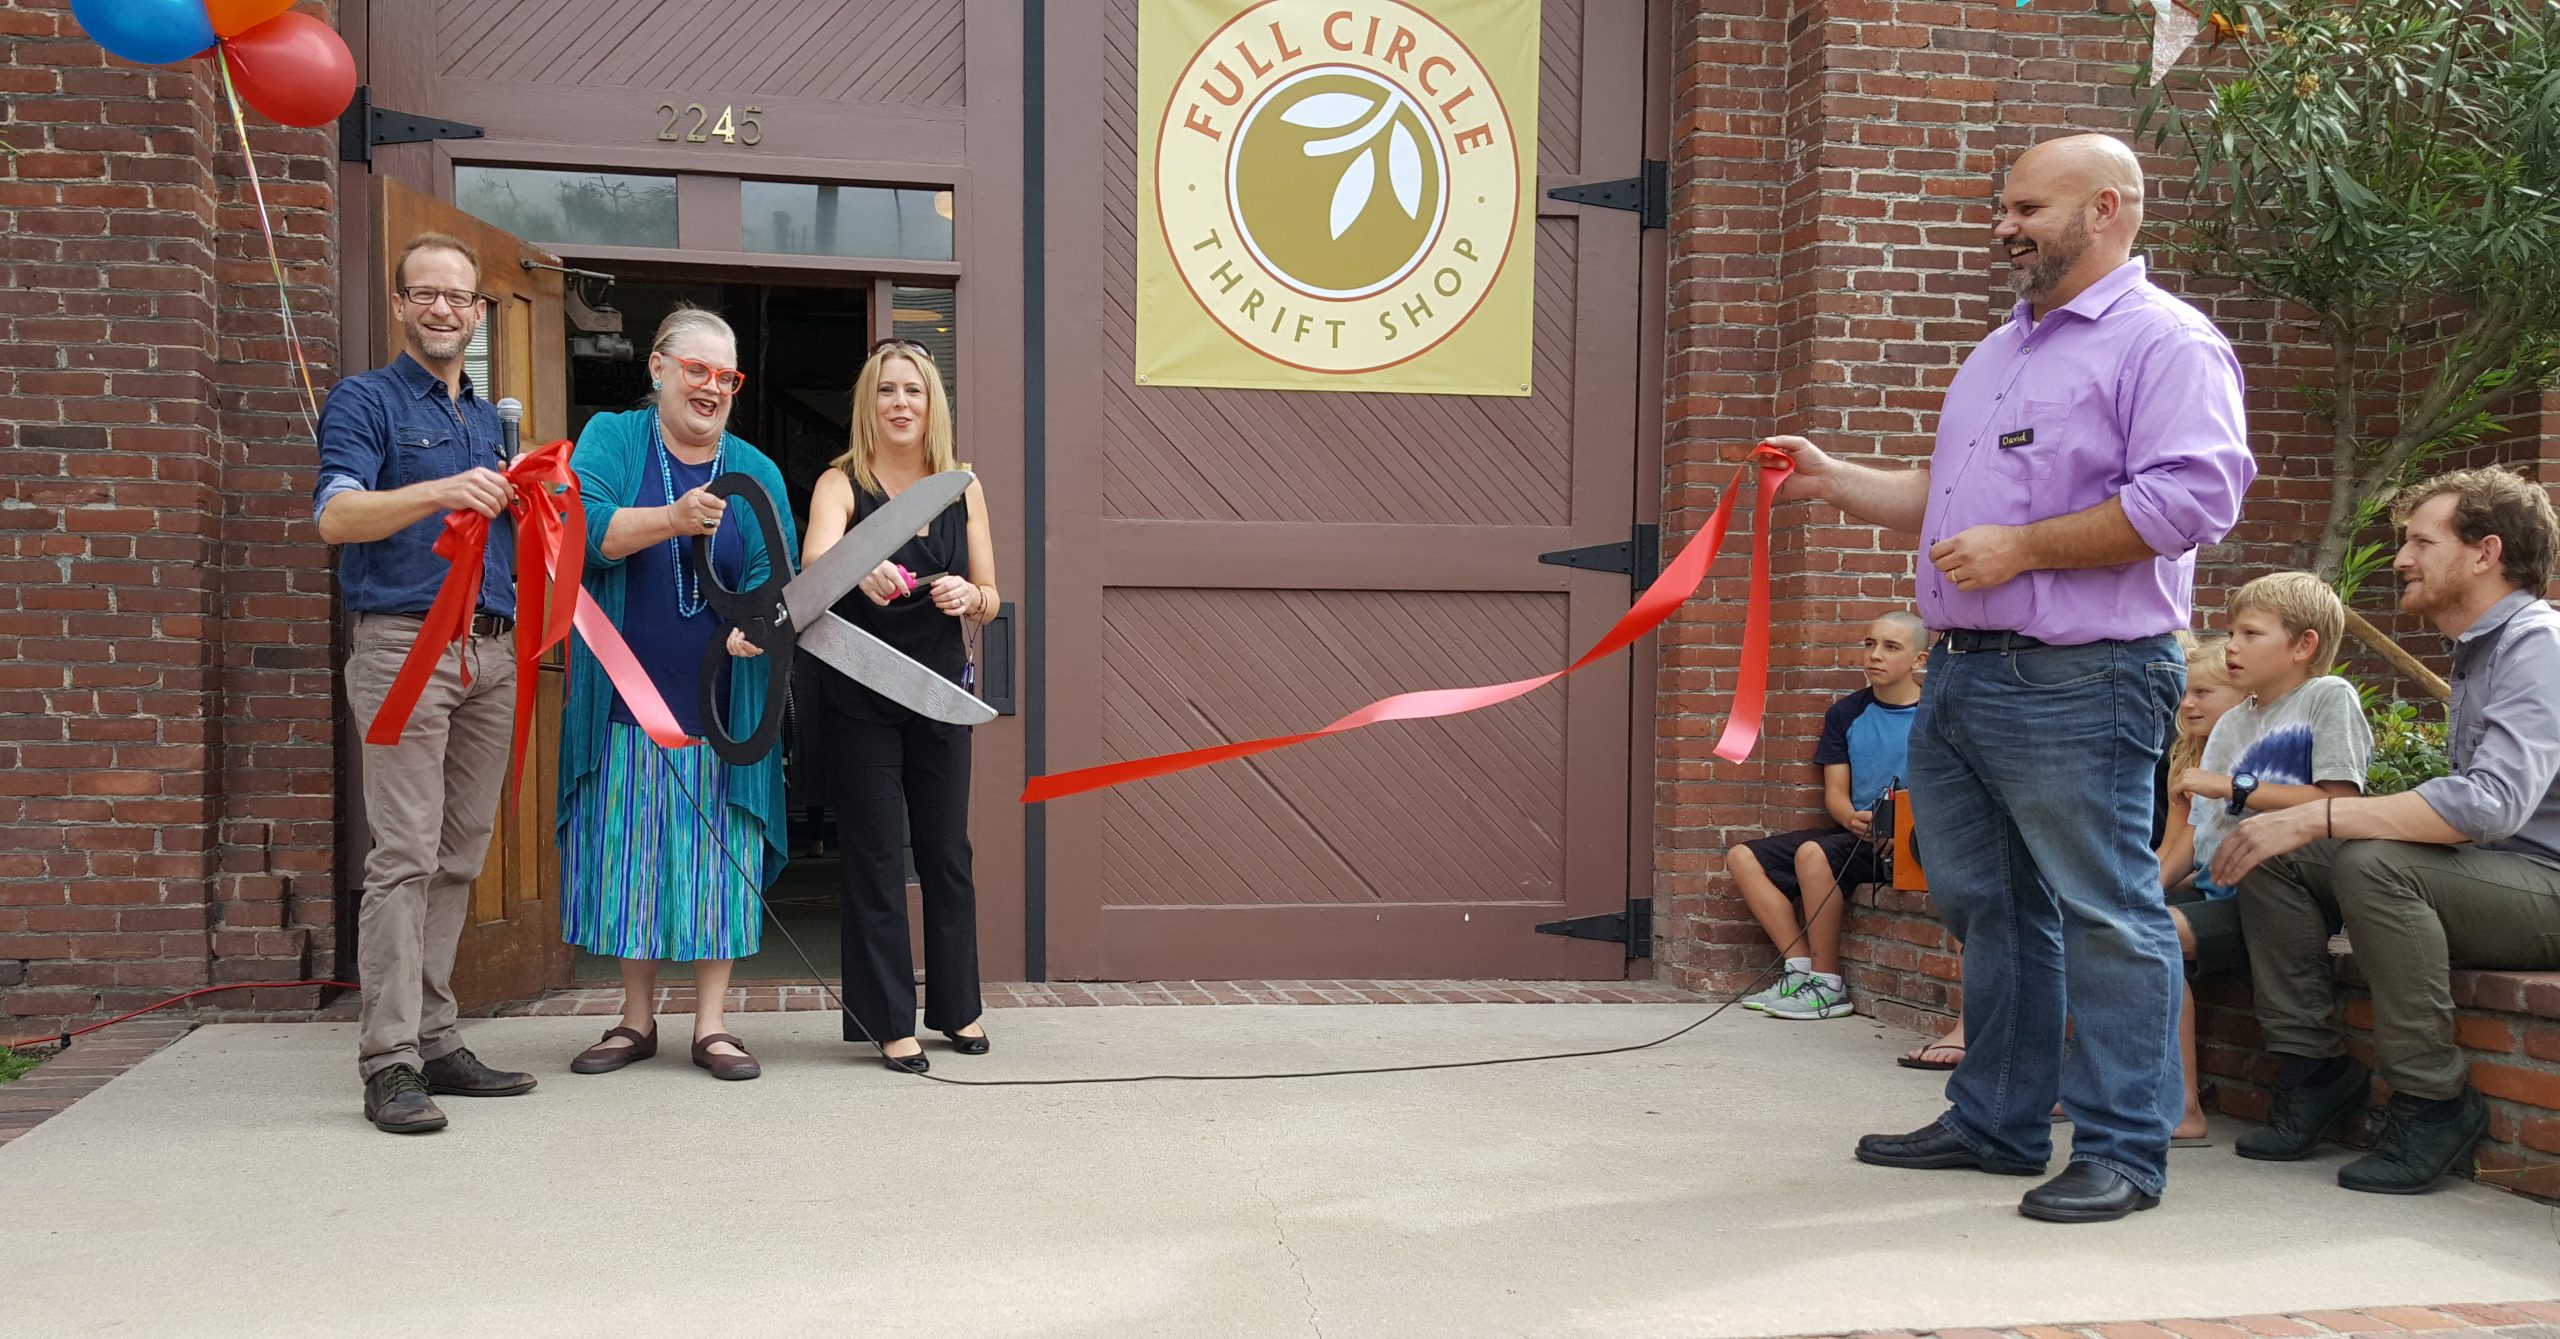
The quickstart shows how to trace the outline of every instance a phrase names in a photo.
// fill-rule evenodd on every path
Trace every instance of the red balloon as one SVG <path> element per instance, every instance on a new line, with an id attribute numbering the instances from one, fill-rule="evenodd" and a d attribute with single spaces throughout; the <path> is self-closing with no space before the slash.
<path id="1" fill-rule="evenodd" d="M 205 0 L 205 8 L 217 35 L 223 39 L 238 36 L 290 10 L 295 0 Z"/>
<path id="2" fill-rule="evenodd" d="M 321 126 L 336 120 L 353 99 L 357 80 L 353 57 L 342 38 L 327 23 L 306 14 L 286 12 L 221 43 L 221 51 L 242 99 L 278 123 L 304 127 Z"/>

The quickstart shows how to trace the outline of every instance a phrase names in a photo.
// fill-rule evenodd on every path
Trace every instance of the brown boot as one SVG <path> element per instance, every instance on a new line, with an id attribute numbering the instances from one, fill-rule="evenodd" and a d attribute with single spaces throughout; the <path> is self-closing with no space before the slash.
<path id="1" fill-rule="evenodd" d="M 364 1115 L 382 1131 L 401 1134 L 427 1133 L 444 1129 L 448 1120 L 430 1098 L 428 1083 L 418 1070 L 402 1063 L 377 1072 L 366 1080 Z"/>

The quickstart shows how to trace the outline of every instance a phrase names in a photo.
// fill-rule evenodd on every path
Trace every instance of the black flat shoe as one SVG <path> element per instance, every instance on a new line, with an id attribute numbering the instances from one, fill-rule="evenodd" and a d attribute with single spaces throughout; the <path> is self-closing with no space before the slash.
<path id="1" fill-rule="evenodd" d="M 2007 1164 L 1984 1160 L 1940 1121 L 1906 1135 L 1866 1135 L 1858 1141 L 1854 1156 L 1860 1161 L 1874 1165 L 1912 1169 L 1975 1169 L 1996 1174 L 2025 1176 L 2042 1175 L 2044 1167 Z"/>
<path id="2" fill-rule="evenodd" d="M 2160 1197 L 2140 1191 L 2129 1179 L 2111 1169 L 2089 1162 L 2073 1162 L 2058 1176 L 2025 1194 L 2019 1206 L 2022 1215 L 2046 1221 L 2065 1223 L 2113 1221 L 2157 1206 Z"/>
<path id="3" fill-rule="evenodd" d="M 983 1034 L 973 1037 L 950 1031 L 945 1031 L 941 1034 L 948 1040 L 957 1053 L 967 1055 L 986 1055 L 990 1049 L 989 1039 Z"/>
<path id="4" fill-rule="evenodd" d="M 927 1057 L 920 1051 L 916 1054 L 905 1056 L 890 1056 L 883 1052 L 882 1059 L 884 1067 L 896 1072 L 915 1074 L 923 1074 L 928 1072 L 930 1067 Z"/>

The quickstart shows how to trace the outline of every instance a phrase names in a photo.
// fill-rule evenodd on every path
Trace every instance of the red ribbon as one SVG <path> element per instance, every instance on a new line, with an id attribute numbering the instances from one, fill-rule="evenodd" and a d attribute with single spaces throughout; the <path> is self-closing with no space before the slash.
<path id="1" fill-rule="evenodd" d="M 1698 590 L 1721 550 L 1736 497 L 1756 463 L 1758 472 L 1753 553 L 1740 671 L 1732 707 L 1714 753 L 1730 762 L 1747 758 L 1759 736 L 1766 693 L 1770 611 L 1769 554 L 1772 510 L 1778 488 L 1795 472 L 1792 457 L 1762 447 L 1741 465 L 1703 529 L 1663 571 L 1605 636 L 1563 670 L 1492 686 L 1412 691 L 1373 702 L 1317 730 L 1171 753 L 1032 778 L 1021 796 L 1024 803 L 1037 803 L 1275 750 L 1384 721 L 1430 719 L 1473 711 L 1517 698 L 1624 649 L 1660 625 Z"/>
<path id="2" fill-rule="evenodd" d="M 516 494 L 509 508 L 516 521 L 519 618 L 515 626 L 517 678 L 509 793 L 517 786 L 538 694 L 531 691 L 543 655 L 566 640 L 573 625 L 650 738 L 664 748 L 678 749 L 692 744 L 620 634 L 582 586 L 586 525 L 577 480 L 569 464 L 573 444 L 565 438 L 520 456 L 504 471 Z M 372 745 L 397 744 L 444 651 L 465 640 L 477 604 L 491 519 L 467 508 L 448 512 L 434 551 L 449 562 L 448 572 L 393 685 L 365 738 Z M 471 680 L 467 659 L 460 666 L 465 685 Z"/>

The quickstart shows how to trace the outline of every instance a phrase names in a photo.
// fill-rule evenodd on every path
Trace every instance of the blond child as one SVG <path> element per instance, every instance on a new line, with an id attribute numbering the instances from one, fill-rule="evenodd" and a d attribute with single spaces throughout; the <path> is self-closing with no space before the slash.
<path id="1" fill-rule="evenodd" d="M 2225 667 L 2231 685 L 2250 698 L 2224 715 L 2212 732 L 2198 765 L 2172 777 L 2172 802 L 2187 801 L 2194 830 L 2195 887 L 2209 899 L 2228 899 L 2234 891 L 2203 876 L 2221 839 L 2246 815 L 2362 793 L 2372 751 L 2372 737 L 2354 686 L 2328 672 L 2344 627 L 2345 607 L 2327 584 L 2308 572 L 2279 572 L 2260 577 L 2239 588 L 2229 603 Z"/>
<path id="2" fill-rule="evenodd" d="M 2362 793 L 2372 750 L 2371 733 L 2353 685 L 2328 672 L 2344 629 L 2345 608 L 2330 586 L 2308 572 L 2279 572 L 2256 578 L 2233 594 L 2226 611 L 2230 635 L 2223 647 L 2223 669 L 2231 689 L 2246 698 L 2222 712 L 2195 764 L 2173 772 L 2172 804 L 2185 803 L 2189 822 L 2172 824 L 2162 846 L 2162 869 L 2190 978 L 2246 969 L 2246 951 L 2232 889 L 2215 884 L 2206 874 L 2219 843 L 2245 815 Z M 2172 1141 L 2201 1140 L 2206 1126 L 2197 1098 L 2193 992 L 2186 990 L 2180 1028 L 2185 1060 L 2185 1108 Z"/>
<path id="3" fill-rule="evenodd" d="M 2169 753 L 2169 776 L 2176 779 L 2197 768 L 2210 736 L 2223 716 L 2247 698 L 2228 678 L 2224 639 L 2217 637 L 2194 642 L 2186 648 L 2187 686 L 2177 715 L 2178 733 Z M 2159 854 L 2162 884 L 2172 903 L 2170 910 L 2191 979 L 2198 972 L 2199 938 L 2189 912 L 2200 899 L 2187 877 L 2196 869 L 2195 828 L 2189 815 L 2173 811 L 2164 829 Z M 2198 1146 L 2207 1138 L 2210 1128 L 2200 1103 L 2198 1042 L 2192 985 L 2182 983 L 2181 1034 L 2183 1109 L 2172 1136 L 2173 1146 Z M 2225 947 L 2237 954 L 2237 928 L 2227 903 L 2209 912 L 2200 912 L 2215 940 L 2214 967 L 2224 966 Z"/>

